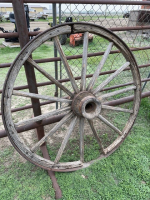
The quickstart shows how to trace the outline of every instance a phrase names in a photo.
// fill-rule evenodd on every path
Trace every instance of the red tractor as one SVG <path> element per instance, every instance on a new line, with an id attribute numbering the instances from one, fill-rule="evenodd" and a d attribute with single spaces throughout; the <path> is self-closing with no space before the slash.
<path id="1" fill-rule="evenodd" d="M 71 34 L 70 37 L 70 46 L 74 46 L 72 47 L 77 46 L 78 46 L 78 45 L 83 43 L 83 34 L 82 33 L 79 33 L 75 34 Z M 93 41 L 93 35 L 91 34 L 90 33 L 88 38 L 90 43 L 91 42 Z"/>
<path id="2" fill-rule="evenodd" d="M 83 43 L 83 34 L 81 33 L 78 33 L 74 34 L 64 34 L 60 36 L 59 37 L 61 45 L 65 45 L 68 37 L 70 40 L 70 46 L 78 46 L 78 45 Z M 64 23 L 73 22 L 73 21 L 72 17 L 68 17 L 66 18 Z M 92 42 L 93 38 L 93 35 L 91 34 L 89 34 L 89 42 Z M 52 23 L 48 23 L 52 28 L 53 24 Z"/>

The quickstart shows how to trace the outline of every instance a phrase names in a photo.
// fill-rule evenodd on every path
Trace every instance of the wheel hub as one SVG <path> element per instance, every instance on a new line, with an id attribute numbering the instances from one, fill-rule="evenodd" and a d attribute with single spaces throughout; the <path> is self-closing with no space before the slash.
<path id="1" fill-rule="evenodd" d="M 95 161 L 108 156 L 116 150 L 122 143 L 127 136 L 135 121 L 138 111 L 140 103 L 141 87 L 140 76 L 136 62 L 130 50 L 121 39 L 111 32 L 100 26 L 83 23 L 74 23 L 70 24 L 64 24 L 45 31 L 32 40 L 20 53 L 12 64 L 12 68 L 9 72 L 3 88 L 2 103 L 2 113 L 5 129 L 6 129 L 10 140 L 18 152 L 26 159 L 44 169 L 55 171 L 73 171 L 90 166 Z M 67 98 L 43 95 L 27 92 L 15 92 L 14 87 L 19 72 L 26 61 L 34 68 L 61 90 Z M 53 38 L 63 63 L 64 71 L 67 75 L 68 79 L 67 83 L 56 80 L 51 74 L 46 71 L 30 58 L 28 53 L 37 49 L 41 44 Z M 11 107 L 16 103 L 12 95 L 20 96 L 19 99 L 25 96 L 29 98 L 37 98 L 38 102 L 42 98 L 51 102 L 61 102 L 61 108 L 55 110 L 51 105 L 45 114 L 34 116 L 31 120 L 29 115 L 24 115 L 25 119 L 15 123 L 11 111 Z M 75 65 L 70 66 L 71 63 L 67 61 L 65 53 L 59 42 L 59 36 L 65 34 L 70 34 L 71 32 L 78 33 L 83 32 L 83 44 L 82 67 L 77 66 L 81 71 L 81 78 L 74 77 L 75 73 L 72 69 L 74 69 Z M 88 42 L 88 36 L 91 32 L 96 36 L 94 40 L 108 42 L 108 46 L 102 58 L 94 59 L 91 67 L 91 61 L 89 61 L 87 55 L 89 51 Z M 129 65 L 131 74 L 128 75 L 129 81 L 134 82 L 133 86 L 117 90 L 113 92 L 103 93 L 103 90 L 110 86 L 109 82 L 117 77 Z M 33 137 L 31 142 L 26 141 L 25 137 L 20 136 L 18 130 L 26 130 L 30 129 L 32 124 L 38 124 L 42 120 L 48 123 L 58 122 L 48 128 L 48 133 L 44 134 L 43 130 L 39 128 L 39 141 Z M 125 97 L 132 88 L 132 94 L 134 95 L 133 104 L 127 109 L 120 107 L 116 107 L 109 103 L 109 98 L 117 94 L 121 94 Z M 108 68 L 104 67 L 111 59 L 107 60 L 113 46 L 120 51 L 119 58 L 126 62 L 121 66 L 112 61 L 111 65 L 118 68 L 109 76 L 101 78 L 101 71 L 107 73 Z M 40 156 L 36 151 L 43 145 L 47 145 L 51 152 L 55 154 L 50 159 Z M 120 124 L 121 130 L 118 129 L 115 124 L 119 114 L 114 115 L 113 111 L 118 112 L 123 112 L 123 119 Z M 122 76 L 118 77 L 117 82 L 126 80 L 123 73 Z M 102 137 L 100 137 L 108 131 L 108 140 Z M 96 96 L 101 91 L 103 102 Z M 119 87 L 115 84 L 112 88 Z M 88 91 L 84 91 L 86 87 Z M 90 69 L 90 75 L 88 71 Z M 81 91 L 79 93 L 79 87 Z"/>
<path id="2" fill-rule="evenodd" d="M 72 104 L 72 109 L 75 114 L 80 117 L 84 117 L 88 119 L 92 119 L 98 116 L 101 110 L 101 104 L 96 98 L 93 94 L 86 91 L 85 91 L 78 93 L 74 98 Z"/>

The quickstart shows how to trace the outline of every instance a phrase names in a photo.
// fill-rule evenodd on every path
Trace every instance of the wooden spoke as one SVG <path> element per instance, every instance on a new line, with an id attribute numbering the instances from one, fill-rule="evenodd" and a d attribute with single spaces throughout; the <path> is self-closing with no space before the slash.
<path id="1" fill-rule="evenodd" d="M 52 82 L 56 85 L 71 97 L 73 97 L 73 94 L 64 86 L 58 81 L 54 78 L 48 73 L 43 69 L 35 62 L 30 58 L 28 58 L 27 61 L 40 72 Z"/>
<path id="2" fill-rule="evenodd" d="M 46 141 L 48 137 L 53 135 L 63 124 L 73 117 L 73 115 L 71 111 L 70 113 L 69 113 L 61 120 L 50 130 L 48 134 L 44 136 L 41 140 L 38 140 L 40 141 L 36 143 L 31 149 L 32 152 L 34 152 Z"/>
<path id="3" fill-rule="evenodd" d="M 122 135 L 122 132 L 116 127 L 112 124 L 106 119 L 102 116 L 100 115 L 97 117 L 107 125 L 118 133 L 120 134 L 118 135 Z"/>
<path id="4" fill-rule="evenodd" d="M 77 117 L 75 116 L 70 124 L 70 126 L 69 126 L 67 134 L 65 136 L 60 148 L 58 152 L 55 160 L 54 163 L 58 163 L 62 155 L 68 141 L 70 137 L 76 123 L 77 119 Z"/>
<path id="5" fill-rule="evenodd" d="M 88 40 L 89 32 L 85 32 L 84 34 L 83 49 L 82 64 L 81 80 L 80 90 L 82 91 L 86 90 L 86 78 L 87 64 L 87 60 L 88 46 Z"/>
<path id="6" fill-rule="evenodd" d="M 84 162 L 84 125 L 85 119 L 84 118 L 80 118 L 79 125 L 80 140 L 80 161 L 83 162 Z"/>
<path id="7" fill-rule="evenodd" d="M 97 141 L 100 147 L 100 148 L 104 154 L 104 149 L 101 141 L 98 135 L 97 134 L 97 133 L 94 127 L 93 122 L 92 120 L 88 120 L 88 122 L 91 128 L 95 138 Z"/>
<path id="8" fill-rule="evenodd" d="M 30 93 L 19 91 L 13 90 L 13 95 L 27 97 L 39 99 L 48 100 L 57 102 L 68 103 L 70 104 L 72 101 L 73 100 L 66 99 L 55 97 L 51 97 L 43 95 L 36 94 L 34 93 Z"/>
<path id="9" fill-rule="evenodd" d="M 114 96 L 118 94 L 124 93 L 129 91 L 132 90 L 136 89 L 136 86 L 132 86 L 119 90 L 113 92 L 107 93 L 103 95 L 102 94 L 99 98 L 98 96 L 98 99 L 101 100 L 105 98 Z"/>
<path id="10" fill-rule="evenodd" d="M 93 93 L 95 94 L 99 92 L 101 90 L 111 81 L 122 72 L 125 68 L 129 66 L 130 64 L 131 63 L 127 62 L 123 65 L 117 70 L 112 74 L 104 81 L 95 89 Z"/>
<path id="11" fill-rule="evenodd" d="M 88 91 L 92 90 L 93 87 L 100 73 L 102 68 L 104 65 L 108 57 L 113 45 L 113 42 L 110 42 L 107 48 L 107 49 L 104 54 L 101 61 L 100 62 L 95 72 L 94 73 L 92 78 L 91 79 L 89 84 L 87 88 Z"/>
<path id="12" fill-rule="evenodd" d="M 141 83 L 139 70 L 135 59 L 128 46 L 116 35 L 105 28 L 97 25 L 79 22 L 80 23 L 65 23 L 47 30 L 43 32 L 29 42 L 21 51 L 12 64 L 11 69 L 7 75 L 3 89 L 1 108 L 5 129 L 11 142 L 17 151 L 24 157 L 36 165 L 44 169 L 63 172 L 68 171 L 73 171 L 85 168 L 89 166 L 94 162 L 108 156 L 116 150 L 122 143 L 127 136 L 133 125 L 137 116 L 140 104 L 141 94 Z M 29 57 L 33 52 L 48 40 L 52 38 L 60 55 L 58 59 L 63 63 L 63 68 L 68 78 L 59 80 L 51 74 L 51 69 L 48 71 Z M 26 61 L 32 69 L 36 70 L 53 84 L 54 88 L 57 88 L 65 93 L 65 96 L 56 98 L 54 94 L 41 93 L 35 92 L 37 86 L 35 81 L 35 85 L 31 85 L 32 80 L 29 85 L 30 90 L 23 92 L 25 90 L 15 90 L 16 80 L 18 80 L 20 75 L 20 70 Z M 12 111 L 14 103 L 13 99 L 14 95 L 20 96 L 23 100 L 24 96 L 31 99 L 34 106 L 34 100 L 54 102 L 61 104 L 64 102 L 68 106 L 57 109 L 49 110 L 45 113 L 41 114 L 39 105 L 36 105 L 31 115 L 24 113 L 21 117 L 22 119 L 16 123 L 12 116 Z M 73 34 L 82 33 L 83 37 L 83 55 L 74 56 L 74 59 L 82 58 L 82 64 L 79 66 L 80 76 L 74 78 L 73 66 L 71 66 L 69 60 L 73 58 L 74 53 L 68 57 L 66 57 L 64 49 L 60 44 L 59 40 L 62 34 L 65 38 L 66 35 Z M 50 126 L 48 132 L 42 133 L 42 137 L 32 137 L 32 146 L 26 142 L 26 138 L 18 133 L 37 126 L 38 135 L 42 129 L 38 129 L 39 125 L 43 126 L 48 120 L 59 117 L 64 116 L 60 121 Z M 113 95 L 128 96 L 128 93 L 134 93 L 133 98 L 127 98 L 133 100 L 132 108 L 126 109 L 122 106 L 109 106 L 111 102 L 106 102 L 109 98 L 118 97 Z M 115 54 L 109 55 L 114 45 L 122 60 L 127 59 L 112 73 L 104 70 L 104 68 L 109 59 L 111 67 L 117 62 Z M 101 50 L 103 53 L 96 50 L 94 44 L 90 48 L 96 54 L 89 54 L 88 44 L 90 40 L 94 42 L 97 37 L 100 43 L 107 42 L 108 46 Z M 45 150 L 47 144 L 51 150 L 60 144 L 54 159 L 51 156 L 47 157 L 48 152 L 42 155 L 35 151 L 41 147 Z M 103 129 L 107 132 L 107 128 L 115 135 L 108 141 L 104 144 L 98 131 Z M 101 53 L 102 57 L 94 67 L 95 62 L 92 63 L 91 74 L 87 73 L 88 69 L 87 65 L 89 56 L 94 58 Z M 67 155 L 69 148 L 69 141 L 77 136 L 79 141 L 71 147 L 74 152 L 73 161 L 70 161 L 70 156 Z M 97 152 L 97 146 L 88 145 L 88 141 L 84 141 L 84 137 L 89 134 L 91 133 L 98 146 L 99 152 Z M 127 85 L 125 77 L 119 75 L 122 71 L 127 69 L 131 69 L 128 72 L 129 85 Z M 113 79 L 121 80 L 121 85 L 107 88 Z M 121 114 L 126 115 L 125 119 L 120 121 L 120 123 L 115 123 L 118 117 L 117 112 L 124 112 Z M 62 141 L 60 141 L 61 126 L 68 127 Z M 96 153 L 94 157 L 85 153 L 85 144 L 91 150 Z M 104 116 L 101 111 L 112 112 L 113 120 Z M 100 81 L 101 74 L 107 74 L 107 78 Z M 38 82 L 39 78 L 35 76 L 38 74 L 33 71 L 33 76 Z M 29 73 L 27 73 L 27 80 L 32 79 Z M 49 141 L 56 135 L 52 143 Z M 77 80 L 81 79 L 79 87 Z M 62 159 L 65 155 L 65 161 L 62 163 Z M 126 96 L 124 102 L 128 101 Z M 74 133 L 77 127 L 76 136 Z M 67 85 L 71 85 L 71 90 Z M 102 92 L 107 90 L 107 94 Z M 31 117 L 36 112 L 35 117 Z M 113 88 L 117 91 L 113 90 L 108 90 Z M 118 103 L 119 99 L 114 102 Z M 86 78 L 90 78 L 88 82 Z M 101 127 L 102 123 L 105 127 Z M 89 129 L 86 134 L 87 127 Z M 66 80 L 68 83 L 64 84 Z M 77 123 L 79 118 L 79 124 Z M 106 72 L 102 73 L 103 70 Z"/>
<path id="13" fill-rule="evenodd" d="M 35 122 L 40 121 L 47 118 L 51 116 L 57 115 L 67 111 L 70 111 L 71 109 L 70 105 L 69 107 L 67 107 L 59 109 L 56 110 L 42 115 L 40 115 L 36 117 L 34 117 L 30 119 L 26 120 L 16 123 L 15 124 L 16 128 L 17 127 L 24 125 L 25 126 L 31 123 Z"/>
<path id="14" fill-rule="evenodd" d="M 105 105 L 102 104 L 102 109 L 112 110 L 116 111 L 129 113 L 133 113 L 133 110 L 126 109 L 118 107 L 109 106 Z"/>
<path id="15" fill-rule="evenodd" d="M 73 88 L 76 93 L 80 92 L 79 91 L 78 87 L 76 83 L 71 70 L 65 55 L 61 46 L 58 36 L 57 36 L 55 37 L 54 38 L 55 44 L 58 51 L 60 55 L 62 61 L 64 65 L 65 69 L 67 73 Z"/>

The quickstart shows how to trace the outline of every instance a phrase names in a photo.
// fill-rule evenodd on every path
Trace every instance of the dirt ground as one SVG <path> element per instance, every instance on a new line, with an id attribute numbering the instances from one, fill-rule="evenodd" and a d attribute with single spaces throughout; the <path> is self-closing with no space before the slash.
<path id="1" fill-rule="evenodd" d="M 92 20 L 88 22 L 92 23 L 96 23 L 95 24 L 103 26 L 107 28 L 114 27 L 118 27 L 127 26 L 128 20 L 126 19 L 107 19 L 101 18 L 103 19 L 98 19 L 97 21 L 93 22 Z M 34 30 L 32 29 L 39 28 L 40 28 L 40 31 L 43 31 L 49 28 L 48 21 L 44 22 L 30 22 L 30 27 L 32 32 Z M 0 27 L 2 27 L 6 30 L 11 31 L 15 29 L 13 28 L 15 28 L 13 23 L 2 23 L 1 22 Z"/>
<path id="2" fill-rule="evenodd" d="M 43 31 L 49 28 L 48 21 L 44 22 L 30 22 L 30 28 L 32 32 L 34 30 L 32 29 L 39 28 L 40 28 L 40 31 Z M 13 23 L 1 23 L 0 26 L 1 27 L 8 31 L 10 31 L 14 30 L 15 27 Z"/>
<path id="3" fill-rule="evenodd" d="M 96 24 L 103 26 L 107 28 L 113 27 L 126 26 L 127 24 L 127 23 L 126 19 L 108 19 L 104 20 L 106 19 L 102 19 L 98 21 L 97 20 Z M 32 31 L 36 28 L 40 28 L 40 31 L 44 31 L 49 28 L 48 21 L 44 22 L 30 22 L 31 30 Z M 5 148 L 11 146 L 11 144 L 8 138 L 2 138 L 4 139 L 0 139 L 0 151 L 1 151 Z M 1 23 L 0 26 L 1 28 L 2 26 L 5 30 L 10 31 L 14 30 L 14 28 L 15 28 L 13 23 Z M 1 125 L 0 130 L 4 129 L 3 128 Z M 93 21 L 90 21 L 90 23 L 93 23 Z M 22 158 L 20 155 L 20 159 Z M 88 130 L 85 131 L 88 132 Z"/>
<path id="4" fill-rule="evenodd" d="M 31 29 L 32 30 L 39 27 L 41 31 L 43 31 L 49 28 L 48 22 L 32 22 L 30 23 Z M 11 146 L 11 144 L 8 138 L 3 138 L 1 139 L 0 140 L 0 151 L 5 148 Z M 13 23 L 1 23 L 0 26 L 1 27 L 8 31 L 10 31 L 14 30 L 15 27 Z M 3 126 L 0 126 L 0 130 L 3 130 Z M 1 121 L 2 121 L 1 117 L 0 120 Z M 21 159 L 21 156 L 20 157 Z"/>

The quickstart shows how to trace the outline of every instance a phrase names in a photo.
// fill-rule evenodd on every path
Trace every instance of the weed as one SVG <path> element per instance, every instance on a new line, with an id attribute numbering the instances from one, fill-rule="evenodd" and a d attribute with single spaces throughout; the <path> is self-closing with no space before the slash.
<path id="1" fill-rule="evenodd" d="M 150 115 L 150 105 L 149 98 L 142 100 L 138 117 L 132 130 L 124 142 L 117 151 L 107 158 L 96 162 L 89 167 L 72 173 L 56 173 L 57 180 L 63 193 L 63 197 L 62 200 L 79 200 L 83 199 L 98 200 L 100 199 L 105 200 L 128 200 L 132 199 L 139 200 L 148 200 L 150 197 L 150 148 L 149 141 L 150 129 L 149 125 Z M 48 197 L 49 198 L 54 199 L 54 192 L 50 178 L 44 170 L 36 167 L 27 161 L 23 163 L 13 147 L 5 147 L 0 152 L 0 199 L 9 200 L 16 199 L 20 200 L 27 199 L 34 199 L 41 200 Z M 85 137 L 85 162 L 98 158 L 100 152 L 100 148 L 94 138 L 90 135 Z M 67 145 L 69 146 L 62 156 L 60 162 L 79 160 L 79 143 L 77 139 L 71 139 Z M 13 49 L 5 48 L 0 50 L 1 59 L 0 63 L 4 63 L 8 61 L 12 62 L 14 58 L 21 49 Z M 53 55 L 53 48 L 48 45 L 41 45 L 33 54 L 33 59 L 42 58 L 41 51 L 43 52 L 44 59 Z M 100 61 L 101 57 L 97 57 L 98 59 L 95 58 L 89 59 L 87 70 L 90 74 L 92 72 Z M 48 146 L 48 150 L 52 160 L 54 160 L 61 144 L 58 145 Z M 82 53 L 82 46 L 71 48 L 68 43 L 69 50 L 65 52 L 68 55 L 74 55 Z M 125 121 L 126 115 L 119 113 L 115 115 L 114 121 L 117 127 Z M 121 61 L 118 55 L 114 60 L 113 65 L 106 65 L 103 70 L 113 69 L 117 66 L 121 66 Z M 25 72 L 23 68 L 19 71 L 21 76 L 16 80 L 18 85 L 26 83 Z M 80 71 L 82 64 L 81 59 L 74 61 L 68 61 L 72 64 L 72 68 Z M 50 72 L 53 76 L 55 73 L 54 66 L 50 63 L 46 64 L 42 64 L 43 68 Z M 7 69 L 1 69 L 0 79 L 1 87 L 6 74 Z M 101 137 L 106 143 L 111 139 L 108 132 L 105 132 Z M 36 71 L 39 83 L 40 82 L 47 80 Z M 95 44 L 94 52 L 98 50 L 101 51 L 101 47 L 99 48 L 94 42 L 90 44 L 91 48 Z M 54 92 L 52 86 L 50 91 L 45 89 L 46 93 L 52 94 Z M 103 47 L 107 46 L 104 41 L 100 40 L 102 44 L 104 42 Z M 20 107 L 24 105 L 24 102 L 19 102 Z M 113 114 L 109 114 L 108 117 L 113 118 Z M 117 81 L 123 80 L 121 76 Z M 37 154 L 41 155 L 40 150 Z M 65 131 L 63 127 L 61 131 Z M 78 47 L 78 52 L 75 51 Z M 112 58 L 110 54 L 110 61 Z M 121 95 L 116 98 L 122 97 Z"/>

